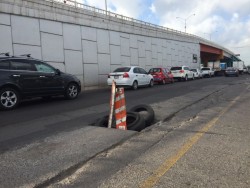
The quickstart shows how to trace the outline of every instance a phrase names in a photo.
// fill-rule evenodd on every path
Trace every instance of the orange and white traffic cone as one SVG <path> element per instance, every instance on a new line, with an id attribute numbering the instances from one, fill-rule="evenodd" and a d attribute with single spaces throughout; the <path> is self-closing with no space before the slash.
<path id="1" fill-rule="evenodd" d="M 116 126 L 116 130 L 117 129 L 127 130 L 126 119 L 126 108 L 125 99 L 124 88 L 118 88 L 116 92 L 115 99 L 114 107 L 115 109 Z"/>

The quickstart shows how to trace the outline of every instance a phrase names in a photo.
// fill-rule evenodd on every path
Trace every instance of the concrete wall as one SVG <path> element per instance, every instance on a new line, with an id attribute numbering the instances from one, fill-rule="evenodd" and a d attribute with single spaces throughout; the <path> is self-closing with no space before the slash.
<path id="1" fill-rule="evenodd" d="M 121 23 L 117 20 L 113 21 L 107 18 L 103 19 L 101 14 L 97 16 L 83 14 L 80 9 L 76 12 L 72 10 L 63 10 L 68 7 L 61 5 L 52 5 L 42 1 L 34 0 L 27 1 L 21 0 L 3 0 L 0 4 L 0 52 L 9 52 L 16 55 L 31 53 L 34 58 L 42 59 L 62 71 L 76 75 L 82 82 L 83 89 L 89 89 L 102 86 L 106 86 L 107 74 L 111 72 L 116 68 L 121 66 L 138 65 L 148 70 L 152 67 L 161 66 L 166 67 L 178 65 L 187 65 L 193 68 L 199 67 L 200 63 L 200 46 L 198 41 L 189 37 L 171 33 L 155 31 L 150 28 L 144 28 L 128 23 Z M 198 63 L 193 63 L 193 54 L 198 55 Z"/>

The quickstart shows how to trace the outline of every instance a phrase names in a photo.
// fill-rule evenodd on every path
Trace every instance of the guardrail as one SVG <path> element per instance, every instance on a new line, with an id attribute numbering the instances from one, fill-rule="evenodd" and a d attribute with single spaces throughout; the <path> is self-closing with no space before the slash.
<path id="1" fill-rule="evenodd" d="M 91 6 L 86 5 L 73 0 L 44 0 L 47 1 L 52 2 L 58 4 L 65 4 L 63 5 L 72 7 L 86 10 L 101 14 L 105 15 L 106 16 L 112 17 L 126 21 L 151 27 L 157 29 L 164 30 L 166 31 L 184 35 L 188 36 L 197 37 L 199 37 L 192 34 L 186 33 L 176 30 L 162 26 L 161 26 L 147 22 L 129 17 L 122 15 L 109 11 L 108 11 L 98 8 Z"/>
<path id="2" fill-rule="evenodd" d="M 194 38 L 204 42 L 204 43 L 209 44 L 218 48 L 220 48 L 225 51 L 230 53 L 234 54 L 234 53 L 224 47 L 221 46 L 213 42 L 203 38 L 199 36 L 176 30 L 162 26 L 161 26 L 147 22 L 129 17 L 122 15 L 116 13 L 91 6 L 80 3 L 75 0 L 43 0 L 46 1 L 51 2 L 57 4 L 63 4 L 66 6 L 72 7 L 78 9 L 86 10 L 95 13 L 99 13 L 100 15 L 107 16 L 110 18 L 114 18 L 119 19 L 123 21 L 127 21 L 132 23 L 133 24 L 138 24 L 142 26 L 153 28 L 153 29 L 163 31 L 170 32 L 176 34 L 180 34 L 185 36 Z"/>

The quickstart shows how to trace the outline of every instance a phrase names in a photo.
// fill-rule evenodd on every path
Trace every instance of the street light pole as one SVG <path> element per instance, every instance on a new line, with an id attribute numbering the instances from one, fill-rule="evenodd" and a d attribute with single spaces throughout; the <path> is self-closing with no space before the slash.
<path id="1" fill-rule="evenodd" d="M 195 14 L 192 14 L 186 18 L 176 17 L 176 19 L 179 19 L 184 20 L 185 26 L 185 34 L 186 32 L 186 26 L 187 28 L 186 24 L 187 20 L 192 16 L 195 16 Z"/>
<path id="2" fill-rule="evenodd" d="M 106 16 L 107 14 L 107 0 L 105 0 L 105 4 Z"/>

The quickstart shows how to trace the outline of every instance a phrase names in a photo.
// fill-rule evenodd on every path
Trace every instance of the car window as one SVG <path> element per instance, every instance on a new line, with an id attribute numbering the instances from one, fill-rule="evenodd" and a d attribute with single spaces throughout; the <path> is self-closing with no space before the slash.
<path id="1" fill-rule="evenodd" d="M 10 62 L 8 61 L 0 61 L 0 69 L 9 70 L 10 68 Z"/>
<path id="2" fill-rule="evenodd" d="M 198 71 L 195 69 L 191 69 L 191 71 L 196 72 Z"/>
<path id="3" fill-rule="evenodd" d="M 210 68 L 203 68 L 200 70 L 210 70 Z"/>
<path id="4" fill-rule="evenodd" d="M 189 70 L 189 68 L 188 67 L 184 67 L 184 70 Z"/>
<path id="5" fill-rule="evenodd" d="M 112 72 L 129 72 L 131 68 L 129 67 L 121 67 L 116 69 Z"/>
<path id="6" fill-rule="evenodd" d="M 152 73 L 161 72 L 161 69 L 159 68 L 151 68 L 149 71 L 149 73 Z"/>
<path id="7" fill-rule="evenodd" d="M 172 67 L 171 70 L 182 70 L 182 67 Z"/>
<path id="8" fill-rule="evenodd" d="M 139 68 L 135 67 L 133 70 L 134 73 L 140 73 Z"/>
<path id="9" fill-rule="evenodd" d="M 36 69 L 38 72 L 51 73 L 55 73 L 55 69 L 49 65 L 46 64 L 41 62 L 34 62 L 34 64 L 36 68 Z"/>
<path id="10" fill-rule="evenodd" d="M 12 59 L 14 60 L 10 60 L 10 66 L 11 70 L 17 70 L 32 71 L 36 71 L 36 70 L 32 64 L 27 60 L 19 59 Z"/>
<path id="11" fill-rule="evenodd" d="M 138 68 L 141 74 L 147 74 L 147 72 L 142 68 Z"/>

